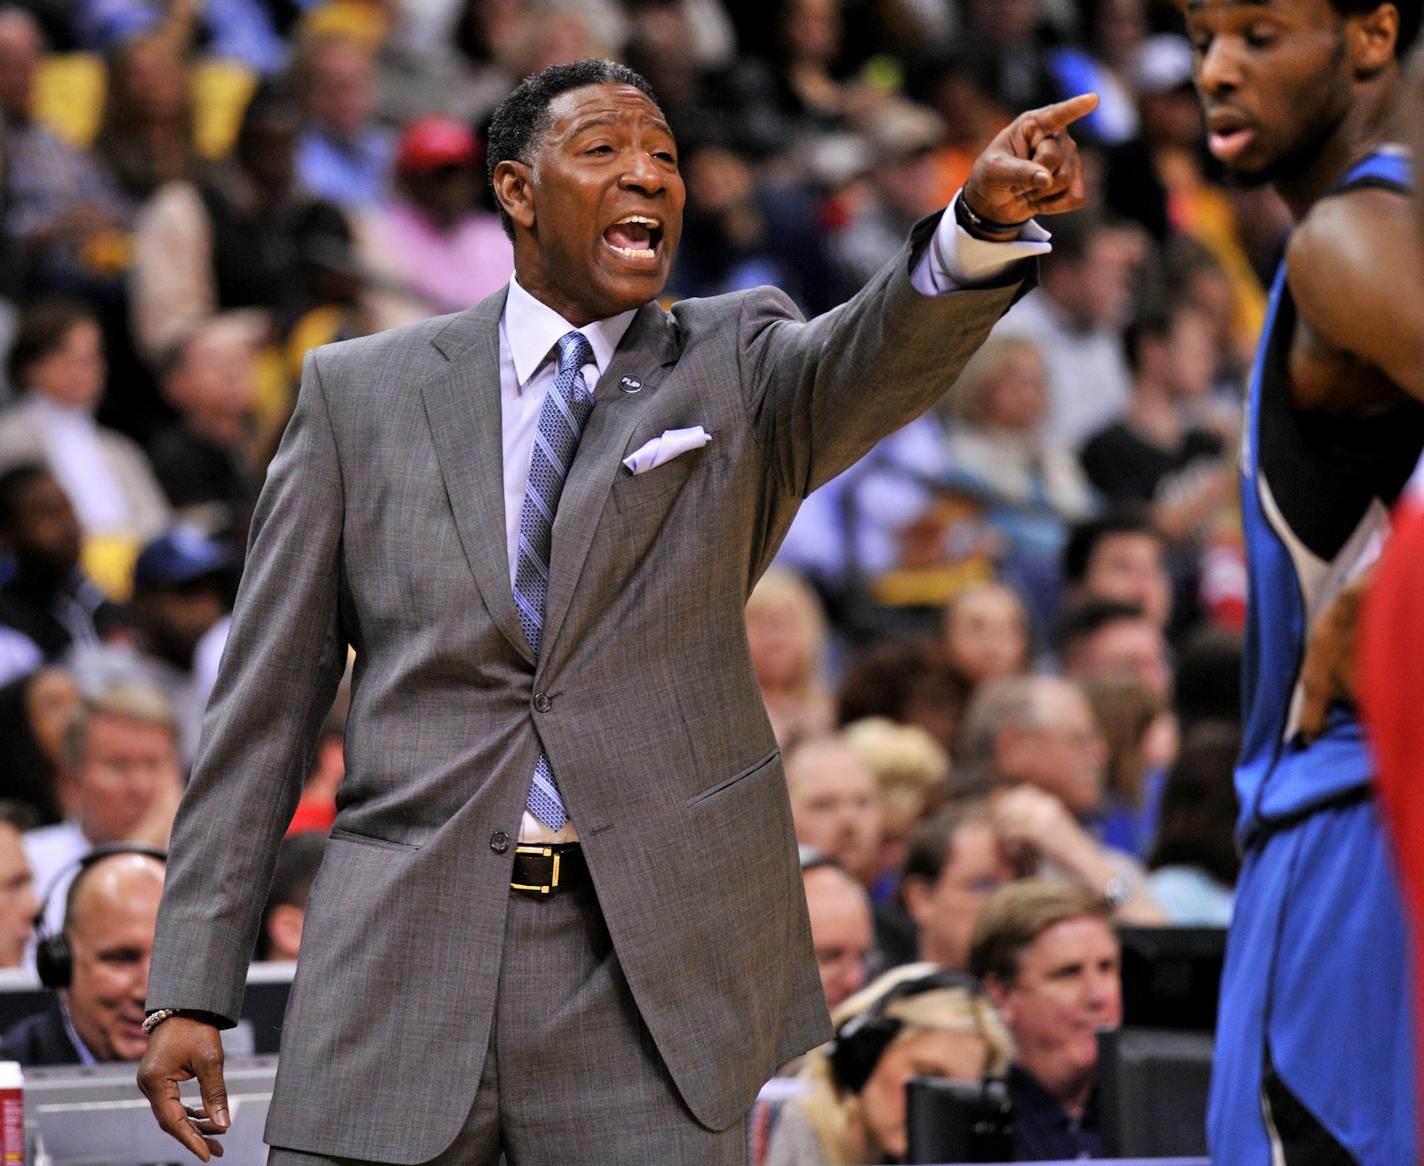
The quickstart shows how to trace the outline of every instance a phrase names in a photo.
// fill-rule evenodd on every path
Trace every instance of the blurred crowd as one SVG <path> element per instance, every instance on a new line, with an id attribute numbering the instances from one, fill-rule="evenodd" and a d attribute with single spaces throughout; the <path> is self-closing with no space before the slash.
<path id="1" fill-rule="evenodd" d="M 66 884 L 89 847 L 119 840 L 165 845 L 236 595 L 251 510 L 311 347 L 466 307 L 507 283 L 513 258 L 483 173 L 487 116 L 520 78 L 549 64 L 595 55 L 621 58 L 649 78 L 677 135 L 689 206 L 669 300 L 775 283 L 809 316 L 835 308 L 896 252 L 911 225 L 950 201 L 976 155 L 1016 111 L 1092 88 L 1102 103 L 1076 130 L 1088 169 L 1089 209 L 1056 219 L 1036 287 L 1015 306 L 943 401 L 809 498 L 747 609 L 747 631 L 768 711 L 782 746 L 823 981 L 832 1008 L 856 996 L 876 972 L 902 965 L 968 970 L 983 902 L 1020 881 L 1083 891 L 1045 926 L 1103 915 L 1115 923 L 1224 925 L 1238 864 L 1231 836 L 1244 584 L 1235 468 L 1245 375 L 1288 219 L 1270 191 L 1231 189 L 1208 158 L 1179 11 L 1165 0 L 413 0 L 34 0 L 0 10 L 0 543 L 0 885 L 4 964 L 24 962 L 41 891 L 52 931 L 65 929 Z M 329 828 L 343 768 L 339 704 L 310 763 L 293 834 Z M 295 955 L 301 907 L 321 851 L 307 847 L 280 872 L 262 954 Z M 141 985 L 112 1010 L 115 1034 L 142 1015 Z M 151 909 L 142 855 L 128 855 L 133 884 Z"/>

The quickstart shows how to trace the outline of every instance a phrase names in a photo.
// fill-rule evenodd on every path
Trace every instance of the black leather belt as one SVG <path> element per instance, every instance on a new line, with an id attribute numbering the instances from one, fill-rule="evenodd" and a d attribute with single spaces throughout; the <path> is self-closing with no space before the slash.
<path id="1" fill-rule="evenodd" d="M 573 842 L 554 844 L 521 844 L 516 847 L 511 880 L 511 889 L 539 896 L 591 886 L 591 880 L 580 843 Z"/>

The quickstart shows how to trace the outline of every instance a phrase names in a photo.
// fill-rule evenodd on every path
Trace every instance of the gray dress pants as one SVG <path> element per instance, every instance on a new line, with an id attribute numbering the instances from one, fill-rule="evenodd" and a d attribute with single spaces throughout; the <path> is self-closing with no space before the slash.
<path id="1" fill-rule="evenodd" d="M 748 1139 L 743 1122 L 719 1133 L 699 1125 L 683 1103 L 634 1004 L 592 889 L 582 889 L 540 897 L 511 892 L 498 997 L 490 1046 L 469 1118 L 450 1147 L 430 1161 L 430 1166 L 496 1166 L 502 1153 L 510 1166 L 622 1166 L 634 1162 L 658 1166 L 744 1166 Z M 272 1147 L 267 1166 L 384 1166 L 380 1164 Z"/>

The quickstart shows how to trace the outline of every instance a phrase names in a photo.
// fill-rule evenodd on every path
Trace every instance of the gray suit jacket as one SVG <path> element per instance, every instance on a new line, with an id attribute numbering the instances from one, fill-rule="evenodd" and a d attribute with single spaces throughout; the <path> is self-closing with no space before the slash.
<path id="1" fill-rule="evenodd" d="M 357 655 L 336 828 L 309 902 L 267 1139 L 312 1153 L 420 1162 L 447 1146 L 468 1113 L 488 1040 L 517 827 L 541 742 L 582 840 L 602 911 L 638 1006 L 692 1114 L 714 1130 L 739 1122 L 773 1068 L 828 1036 L 779 757 L 749 661 L 742 607 L 804 496 L 942 395 L 1020 285 L 926 299 L 911 288 L 911 244 L 851 302 L 807 325 L 775 289 L 640 309 L 595 392 L 597 401 L 557 512 L 542 657 L 535 663 L 515 618 L 504 537 L 498 348 L 503 292 L 456 316 L 321 349 L 308 359 L 299 401 L 262 493 L 237 610 L 191 782 L 177 820 L 150 979 L 149 1007 L 189 1007 L 235 1018 L 276 849 L 350 644 Z M 656 434 L 699 423 L 712 434 L 711 444 L 634 478 L 619 460 Z M 617 390 L 624 375 L 643 381 L 636 395 Z M 935 221 L 925 221 L 911 242 L 921 247 Z"/>

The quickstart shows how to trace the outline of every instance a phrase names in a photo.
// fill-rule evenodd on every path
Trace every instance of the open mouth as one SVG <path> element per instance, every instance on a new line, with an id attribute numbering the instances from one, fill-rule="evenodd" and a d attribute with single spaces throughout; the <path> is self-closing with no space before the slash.
<path id="1" fill-rule="evenodd" d="M 629 214 L 608 227 L 603 234 L 604 243 L 616 254 L 627 260 L 645 263 L 655 261 L 663 236 L 663 227 L 659 219 L 639 214 Z"/>
<path id="2" fill-rule="evenodd" d="M 1254 138 L 1254 132 L 1244 116 L 1232 110 L 1211 111 L 1207 118 L 1208 138 L 1208 147 L 1212 155 L 1222 162 L 1231 163 L 1243 152 Z"/>

